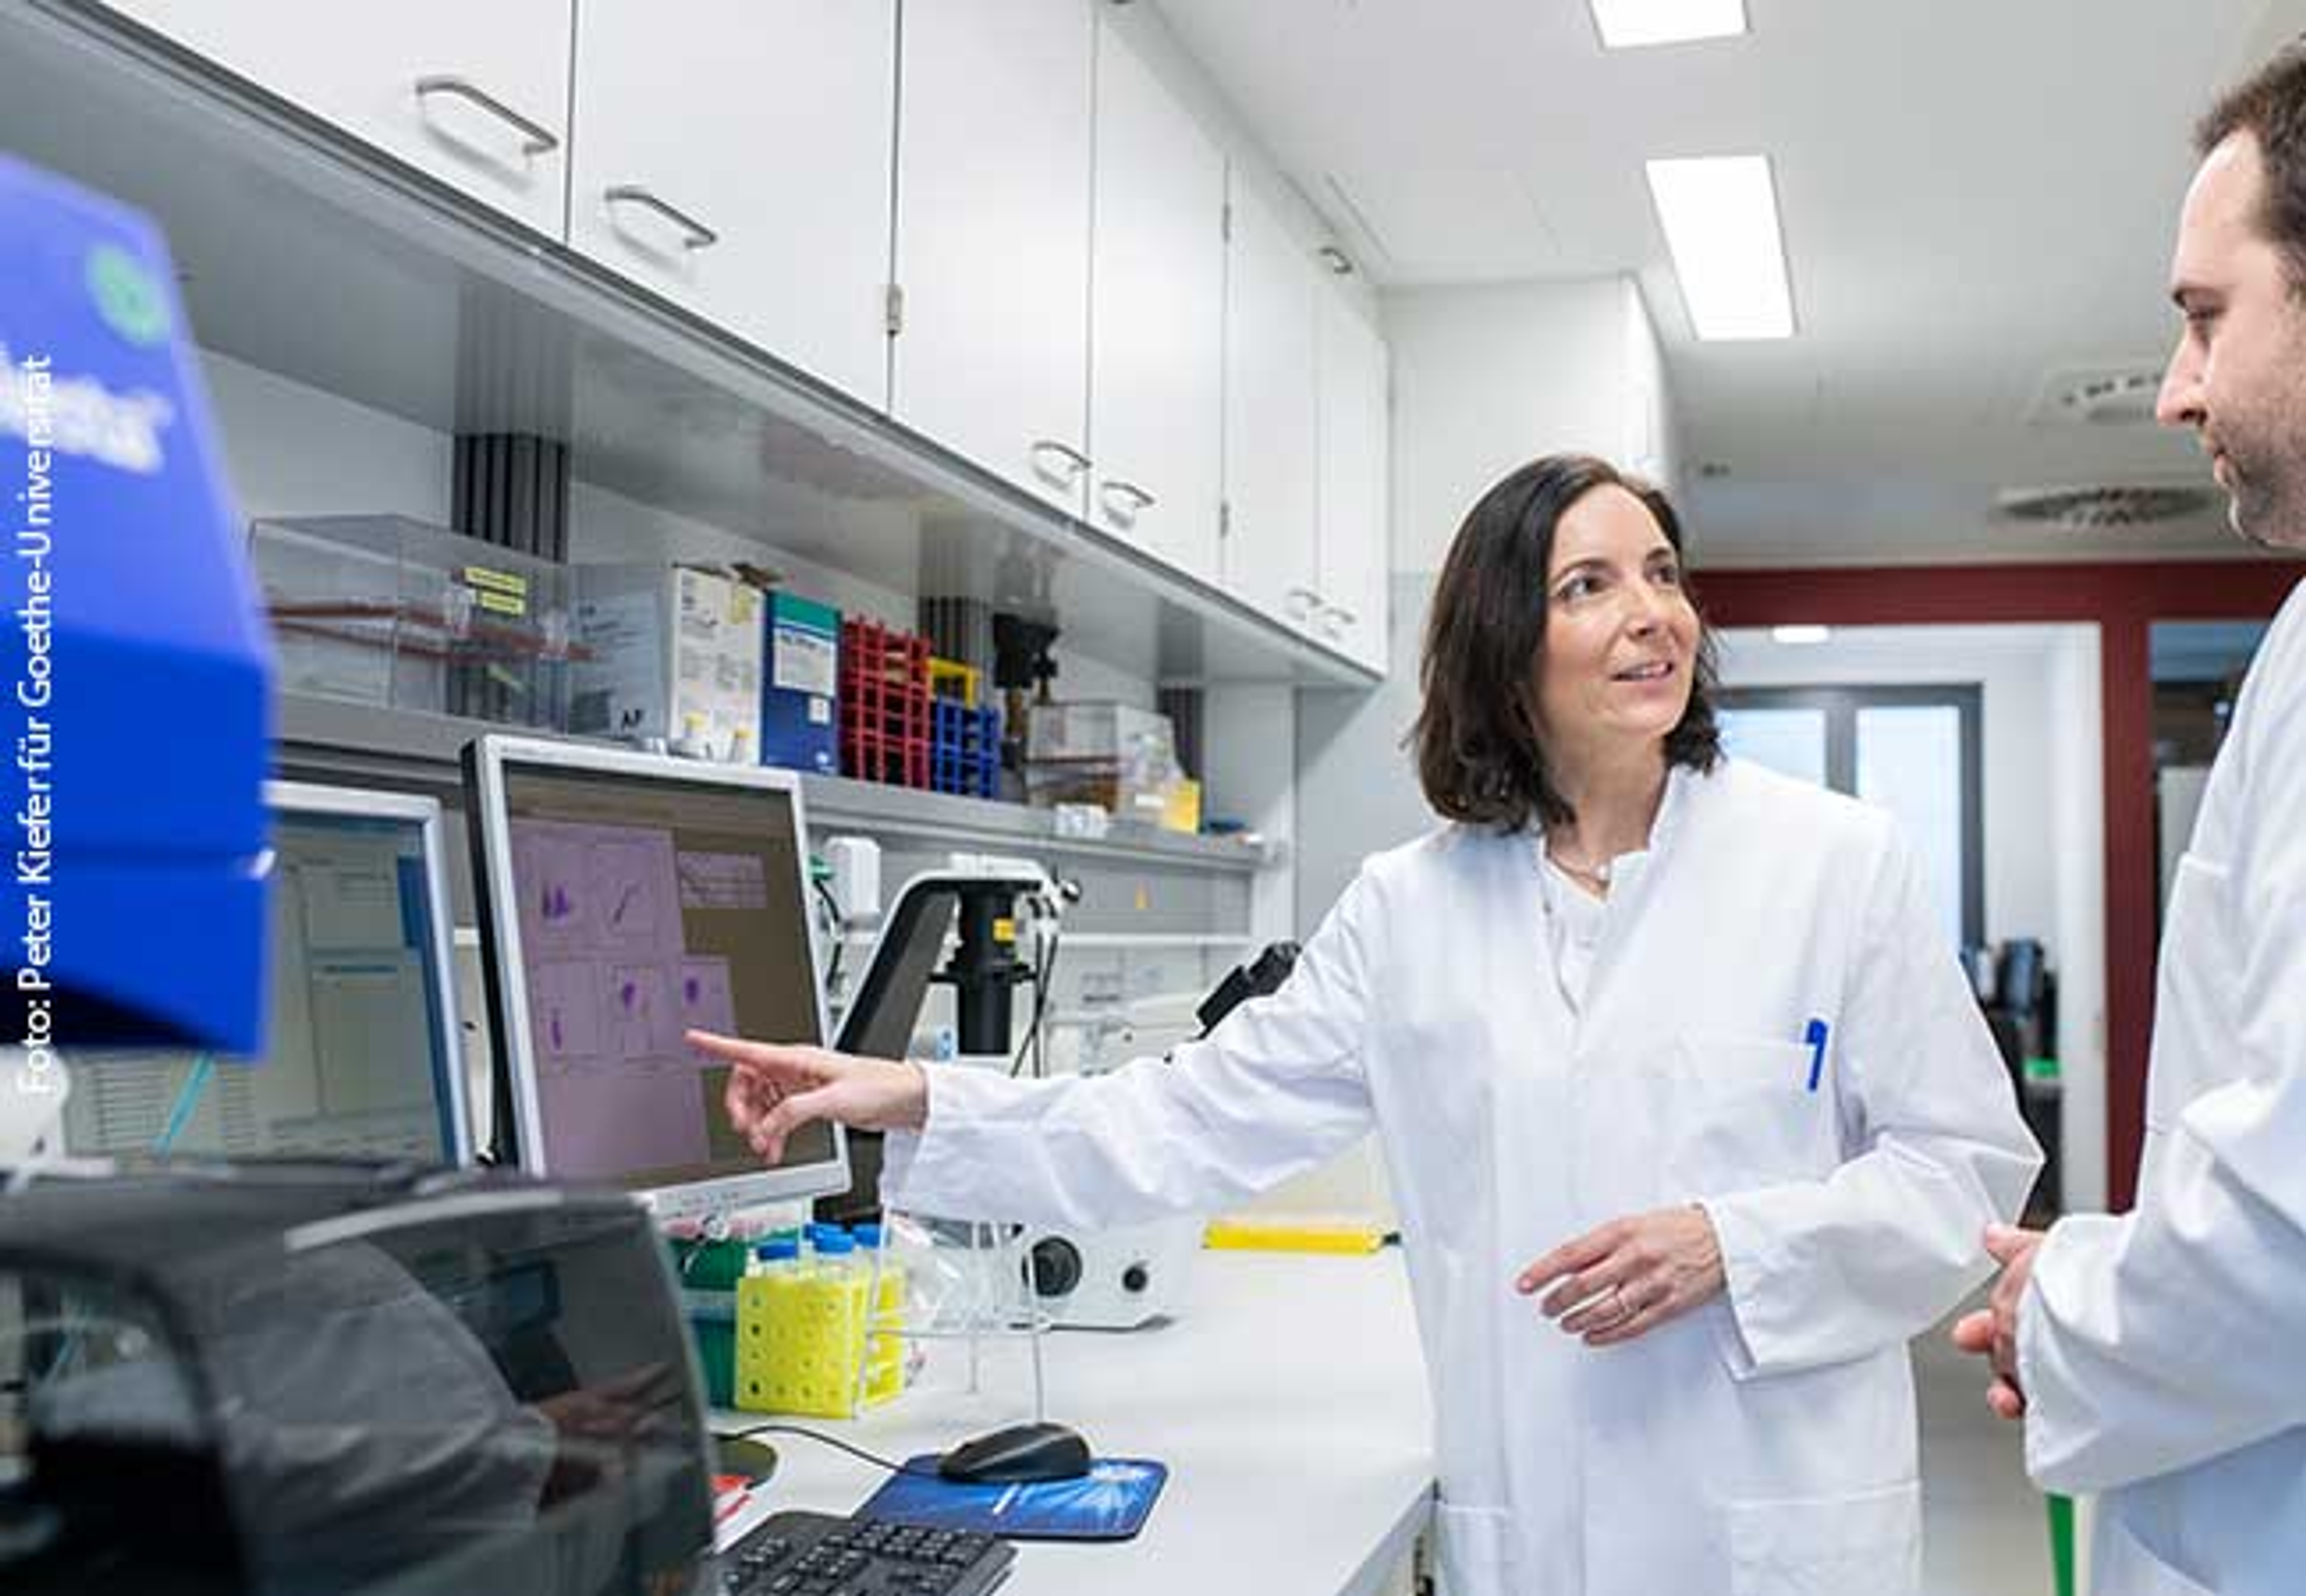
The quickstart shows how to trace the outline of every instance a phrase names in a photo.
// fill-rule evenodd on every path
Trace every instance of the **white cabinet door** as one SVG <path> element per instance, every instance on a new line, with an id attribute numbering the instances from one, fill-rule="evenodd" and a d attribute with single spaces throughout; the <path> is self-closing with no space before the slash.
<path id="1" fill-rule="evenodd" d="M 1143 548 L 1170 566 L 1208 581 L 1217 580 L 1223 422 L 1226 165 L 1224 156 L 1116 31 L 1107 26 L 1097 38 L 1089 453 L 1095 460 L 1089 514 L 1091 524 Z"/>
<path id="2" fill-rule="evenodd" d="M 396 0 L 391 4 L 283 4 L 278 0 L 112 0 L 111 8 L 556 240 L 563 235 L 571 0 Z"/>
<path id="3" fill-rule="evenodd" d="M 653 0 L 586 0 L 578 15 L 569 240 L 574 248 L 876 409 L 886 403 L 885 287 L 888 283 L 896 74 L 894 0 L 689 0 L 673 13 Z"/>
<path id="4" fill-rule="evenodd" d="M 1389 431 L 1388 349 L 1379 335 L 1337 293 L 1320 293 L 1317 590 L 1320 599 L 1316 634 L 1344 653 L 1380 671 L 1388 666 Z"/>
<path id="5" fill-rule="evenodd" d="M 1245 602 L 1299 629 L 1316 634 L 1320 616 L 1315 544 L 1317 468 L 1315 282 L 1311 262 L 1266 205 L 1237 182 L 1233 188 L 1226 307 L 1225 472 L 1228 512 L 1222 567 L 1226 586 Z"/>
<path id="6" fill-rule="evenodd" d="M 892 413 L 902 422 L 1072 515 L 1085 515 L 1091 469 L 1087 453 L 1091 161 L 1092 16 L 1086 0 L 927 0 L 906 8 L 902 34 L 896 234 L 897 280 L 903 296 L 902 330 L 893 343 Z"/>

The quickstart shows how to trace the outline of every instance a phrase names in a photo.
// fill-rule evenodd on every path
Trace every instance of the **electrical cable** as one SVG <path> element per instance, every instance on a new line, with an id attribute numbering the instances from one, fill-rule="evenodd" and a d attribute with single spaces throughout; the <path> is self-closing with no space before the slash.
<path id="1" fill-rule="evenodd" d="M 1046 1059 L 1043 1037 L 1052 977 L 1061 935 L 1061 926 L 1055 916 L 1047 916 L 1048 930 L 1034 965 L 1035 1002 L 1027 1031 L 1018 1044 L 1007 1073 L 1013 1079 L 1021 1072 L 1028 1051 L 1031 1050 L 1035 1062 L 1034 1077 L 1046 1078 Z"/>
<path id="2" fill-rule="evenodd" d="M 215 1071 L 213 1054 L 202 1051 L 196 1057 L 187 1078 L 169 1112 L 167 1118 L 151 1149 L 156 1156 L 167 1154 L 192 1115 L 207 1084 Z"/>
<path id="3" fill-rule="evenodd" d="M 829 917 L 833 946 L 824 982 L 828 991 L 837 991 L 845 944 L 845 918 L 837 900 L 825 883 L 812 873 L 809 880 Z"/>
<path id="4" fill-rule="evenodd" d="M 835 1437 L 803 1427 L 784 1423 L 768 1422 L 752 1425 L 732 1432 L 717 1433 L 716 1439 L 745 1440 L 766 1434 L 795 1436 L 838 1449 L 893 1474 L 918 1477 L 940 1477 L 936 1468 L 918 1468 L 893 1462 Z"/>

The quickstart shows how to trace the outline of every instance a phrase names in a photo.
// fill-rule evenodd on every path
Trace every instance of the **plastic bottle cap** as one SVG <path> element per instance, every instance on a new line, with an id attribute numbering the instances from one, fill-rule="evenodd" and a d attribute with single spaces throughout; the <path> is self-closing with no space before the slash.
<path id="1" fill-rule="evenodd" d="M 841 1231 L 836 1230 L 819 1238 L 818 1251 L 822 1254 L 829 1256 L 842 1256 L 853 1253 L 855 1250 L 855 1242 L 849 1234 Z"/>
<path id="2" fill-rule="evenodd" d="M 799 1254 L 798 1239 L 789 1236 L 773 1236 L 758 1244 L 755 1250 L 756 1259 L 764 1261 L 776 1261 L 796 1259 Z"/>
<path id="3" fill-rule="evenodd" d="M 854 1228 L 853 1234 L 858 1248 L 868 1250 L 879 1250 L 883 1242 L 883 1233 L 881 1225 L 871 1224 L 860 1224 Z"/>

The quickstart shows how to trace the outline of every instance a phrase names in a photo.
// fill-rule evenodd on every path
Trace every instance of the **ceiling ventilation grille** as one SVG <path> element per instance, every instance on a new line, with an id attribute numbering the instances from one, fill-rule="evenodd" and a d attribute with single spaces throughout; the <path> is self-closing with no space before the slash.
<path id="1" fill-rule="evenodd" d="M 2062 368 L 2050 372 L 2044 380 L 2027 414 L 2027 421 L 2039 424 L 2129 425 L 2152 422 L 2163 373 L 2152 362 Z"/>
<path id="2" fill-rule="evenodd" d="M 2083 530 L 2118 529 L 2162 525 L 2191 518 L 2212 508 L 2215 495 L 2206 488 L 2179 485 L 2098 485 L 2004 490 L 1997 498 L 1996 510 L 2003 519 Z"/>

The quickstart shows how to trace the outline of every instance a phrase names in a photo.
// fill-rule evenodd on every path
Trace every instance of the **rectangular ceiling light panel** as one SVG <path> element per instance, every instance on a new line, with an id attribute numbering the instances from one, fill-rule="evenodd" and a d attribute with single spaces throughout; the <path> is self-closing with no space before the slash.
<path id="1" fill-rule="evenodd" d="M 1649 185 L 1696 336 L 1703 339 L 1759 339 L 1791 337 L 1794 323 L 1778 206 L 1770 164 L 1764 156 L 1653 160 L 1645 164 Z"/>
<path id="2" fill-rule="evenodd" d="M 1738 36 L 1748 31 L 1743 0 L 1588 0 L 1603 47 L 1613 50 Z"/>

